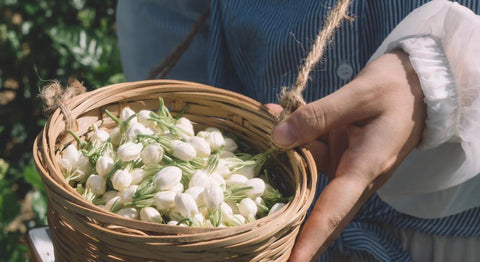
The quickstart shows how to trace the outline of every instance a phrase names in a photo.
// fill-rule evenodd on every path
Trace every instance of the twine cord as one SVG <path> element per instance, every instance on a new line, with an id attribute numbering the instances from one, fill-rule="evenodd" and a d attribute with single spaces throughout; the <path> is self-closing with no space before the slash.
<path id="1" fill-rule="evenodd" d="M 282 87 L 282 88 L 279 98 L 280 105 L 283 107 L 283 111 L 280 117 L 281 120 L 301 106 L 307 104 L 303 98 L 302 93 L 306 89 L 310 73 L 315 66 L 321 59 L 327 46 L 331 40 L 334 33 L 344 19 L 351 21 L 354 20 L 346 14 L 351 1 L 349 0 L 339 0 L 335 6 L 330 12 L 325 21 L 325 25 L 321 30 L 318 35 L 313 46 L 300 70 L 294 87 Z"/>
<path id="2" fill-rule="evenodd" d="M 74 119 L 70 110 L 66 104 L 66 101 L 82 93 L 86 92 L 86 88 L 77 80 L 72 78 L 69 79 L 67 88 L 64 89 L 59 82 L 60 81 L 54 80 L 49 84 L 41 88 L 39 96 L 43 100 L 44 104 L 43 112 L 49 117 L 56 109 L 60 108 L 65 118 L 65 124 L 66 122 L 65 130 L 70 130 L 73 126 Z"/>

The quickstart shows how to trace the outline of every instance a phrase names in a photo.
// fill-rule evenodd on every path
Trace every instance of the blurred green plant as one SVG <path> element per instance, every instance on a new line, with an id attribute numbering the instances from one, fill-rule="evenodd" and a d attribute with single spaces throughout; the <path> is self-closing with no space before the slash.
<path id="1" fill-rule="evenodd" d="M 103 86 L 124 81 L 115 31 L 115 10 L 116 0 L 97 1 L 91 0 L 70 0 L 66 1 L 44 0 L 0 0 L 0 186 L 0 261 L 27 261 L 24 235 L 27 229 L 46 224 L 46 208 L 45 191 L 32 160 L 32 145 L 35 138 L 45 123 L 45 118 L 42 114 L 42 104 L 38 97 L 39 87 L 48 83 L 48 80 L 57 79 L 64 85 L 70 77 L 75 77 L 90 90 Z"/>

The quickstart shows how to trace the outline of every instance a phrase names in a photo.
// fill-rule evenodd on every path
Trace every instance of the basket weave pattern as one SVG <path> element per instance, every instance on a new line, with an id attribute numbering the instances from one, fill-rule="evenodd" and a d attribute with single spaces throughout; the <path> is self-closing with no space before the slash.
<path id="1" fill-rule="evenodd" d="M 72 137 L 65 134 L 65 122 L 63 113 L 58 109 L 51 117 L 35 141 L 33 151 L 36 164 L 47 192 L 48 210 L 48 220 L 51 231 L 57 261 L 242 261 L 286 261 L 289 256 L 302 222 L 314 197 L 316 181 L 316 171 L 313 158 L 307 150 L 303 148 L 288 151 L 283 154 L 286 161 L 277 159 L 279 172 L 278 177 L 293 197 L 292 201 L 280 211 L 251 223 L 242 226 L 223 228 L 193 228 L 151 223 L 127 219 L 99 208 L 82 198 L 65 180 L 57 163 L 61 150 L 72 141 Z M 210 126 L 232 133 L 258 150 L 263 152 L 270 147 L 270 133 L 275 124 L 274 117 L 259 103 L 240 94 L 195 83 L 169 80 L 153 80 L 131 83 L 125 83 L 104 87 L 75 97 L 66 103 L 73 116 L 75 133 L 87 136 L 91 125 L 95 123 L 103 129 L 108 129 L 113 123 L 102 110 L 106 108 L 117 116 L 124 107 L 128 106 L 136 111 L 143 109 L 154 110 L 158 108 L 158 97 L 162 97 L 173 114 L 189 106 L 184 116 L 194 122 L 197 130 Z"/>

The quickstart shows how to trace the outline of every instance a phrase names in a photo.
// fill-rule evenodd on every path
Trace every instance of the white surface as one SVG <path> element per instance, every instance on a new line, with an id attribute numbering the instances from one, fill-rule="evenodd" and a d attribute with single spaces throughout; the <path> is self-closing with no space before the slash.
<path id="1" fill-rule="evenodd" d="M 418 74 L 426 97 L 427 111 L 426 132 L 423 139 L 428 145 L 423 144 L 429 150 L 418 150 L 408 156 L 391 178 L 378 192 L 382 199 L 398 210 L 411 215 L 426 218 L 442 217 L 460 212 L 480 205 L 478 194 L 473 188 L 480 183 L 475 179 L 480 172 L 480 98 L 480 58 L 480 16 L 475 15 L 471 10 L 460 5 L 446 0 L 434 0 L 411 12 L 391 33 L 370 60 L 372 60 L 386 52 L 389 45 L 398 40 L 429 35 L 436 39 L 441 48 L 433 48 L 434 52 L 424 52 L 419 56 L 415 54 L 419 66 L 423 68 Z M 449 75 L 441 78 L 431 77 L 428 72 L 432 74 Z M 440 51 L 444 52 L 444 61 L 437 56 Z"/>
<path id="2" fill-rule="evenodd" d="M 55 260 L 54 255 L 54 251 L 53 246 L 50 235 L 49 236 L 49 231 L 48 227 L 41 227 L 39 228 L 35 228 L 28 231 L 28 233 L 32 242 L 33 246 L 40 257 L 42 262 L 54 262 Z"/>

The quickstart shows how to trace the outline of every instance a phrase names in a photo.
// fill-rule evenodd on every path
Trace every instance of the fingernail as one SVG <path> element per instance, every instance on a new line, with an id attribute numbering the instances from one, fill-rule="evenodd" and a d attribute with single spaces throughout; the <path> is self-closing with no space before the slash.
<path id="1" fill-rule="evenodd" d="M 273 142 L 277 145 L 281 147 L 287 147 L 291 145 L 295 142 L 296 138 L 294 131 L 292 127 L 289 123 L 284 121 L 276 127 L 274 128 L 272 136 L 273 140 Z"/>

